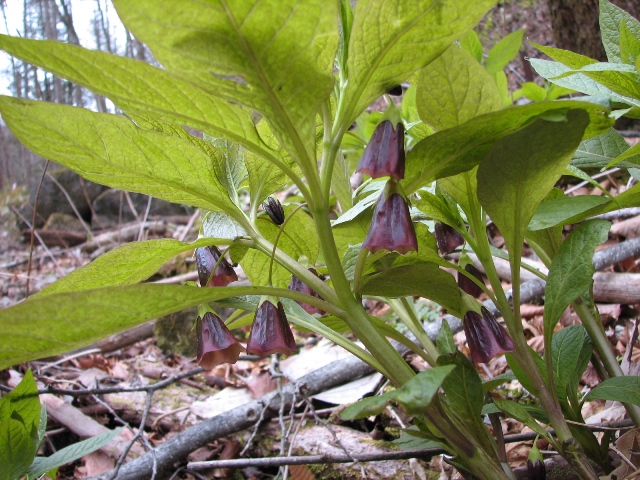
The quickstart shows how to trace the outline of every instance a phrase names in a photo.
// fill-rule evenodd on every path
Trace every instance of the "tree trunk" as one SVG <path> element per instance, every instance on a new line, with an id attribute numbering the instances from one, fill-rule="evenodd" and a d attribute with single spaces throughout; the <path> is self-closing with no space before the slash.
<path id="1" fill-rule="evenodd" d="M 599 13 L 598 0 L 547 0 L 551 16 L 555 42 L 557 47 L 581 54 L 600 61 L 606 61 L 606 55 L 602 43 L 599 26 Z M 640 17 L 640 3 L 636 0 L 613 0 L 612 3 L 621 8 L 636 18 Z"/>

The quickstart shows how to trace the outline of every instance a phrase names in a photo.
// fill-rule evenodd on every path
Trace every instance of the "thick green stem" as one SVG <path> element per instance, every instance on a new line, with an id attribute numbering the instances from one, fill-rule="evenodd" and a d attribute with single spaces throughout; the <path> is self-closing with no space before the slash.
<path id="1" fill-rule="evenodd" d="M 618 362 L 607 338 L 602 328 L 600 320 L 595 318 L 581 296 L 572 305 L 575 311 L 589 335 L 609 377 L 625 376 Z M 640 408 L 634 405 L 623 403 L 624 406 L 629 416 L 637 426 L 640 426 Z"/>

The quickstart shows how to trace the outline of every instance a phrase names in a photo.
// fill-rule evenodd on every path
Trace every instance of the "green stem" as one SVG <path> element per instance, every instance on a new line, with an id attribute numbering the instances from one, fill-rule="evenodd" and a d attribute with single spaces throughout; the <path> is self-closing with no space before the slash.
<path id="1" fill-rule="evenodd" d="M 433 367 L 437 366 L 436 358 L 437 359 L 439 355 L 438 350 L 424 330 L 413 309 L 406 298 L 401 298 L 397 299 L 391 299 L 387 302 L 422 345 L 428 358 L 427 362 Z"/>
<path id="2" fill-rule="evenodd" d="M 357 300 L 361 302 L 362 296 L 361 290 L 362 288 L 362 279 L 367 258 L 369 254 L 368 250 L 362 247 L 358 255 L 356 264 L 354 272 L 353 289 L 354 294 Z"/>
<path id="3" fill-rule="evenodd" d="M 575 311 L 589 335 L 609 377 L 625 376 L 618 362 L 602 327 L 600 320 L 595 318 L 582 297 L 579 297 L 572 305 Z M 624 406 L 629 416 L 637 426 L 640 426 L 640 407 L 631 404 L 623 403 Z"/>

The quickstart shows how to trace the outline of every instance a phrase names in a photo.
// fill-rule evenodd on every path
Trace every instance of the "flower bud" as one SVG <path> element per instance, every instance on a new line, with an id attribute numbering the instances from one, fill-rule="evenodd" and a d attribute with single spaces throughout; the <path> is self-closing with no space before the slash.
<path id="1" fill-rule="evenodd" d="M 401 122 L 394 127 L 391 121 L 385 120 L 377 126 L 359 162 L 356 172 L 365 173 L 374 178 L 390 176 L 397 180 L 403 180 L 405 171 L 404 127 Z"/>
<path id="2" fill-rule="evenodd" d="M 477 298 L 483 293 L 483 289 L 466 276 L 458 272 L 458 276 L 457 281 L 458 287 L 468 294 Z M 472 264 L 468 263 L 465 267 L 465 270 L 481 282 L 483 282 L 482 275 L 480 271 Z"/>
<path id="3" fill-rule="evenodd" d="M 435 223 L 435 235 L 438 247 L 438 248 L 442 254 L 447 254 L 453 252 L 458 247 L 464 244 L 464 237 L 452 227 L 446 224 L 440 223 Z"/>
<path id="4" fill-rule="evenodd" d="M 220 318 L 211 312 L 207 312 L 202 318 L 198 317 L 196 331 L 197 363 L 205 369 L 210 369 L 219 364 L 224 363 L 236 363 L 240 354 L 244 349 L 238 342 Z"/>
<path id="5" fill-rule="evenodd" d="M 237 274 L 229 263 L 225 258 L 219 259 L 222 255 L 219 249 L 214 246 L 209 246 L 196 249 L 195 254 L 199 280 L 201 287 L 210 286 L 226 286 L 230 283 L 238 280 Z M 218 265 L 214 273 L 213 270 L 217 263 Z"/>
<path id="6" fill-rule="evenodd" d="M 321 299 L 321 297 L 310 287 L 304 283 L 304 282 L 294 275 L 291 280 L 288 289 L 294 291 L 302 293 Z M 318 313 L 322 315 L 326 313 L 325 311 L 317 307 L 308 304 L 303 302 L 297 302 L 307 313 L 311 314 Z M 318 276 L 317 271 L 313 268 L 309 268 L 309 271 L 316 276 Z"/>
<path id="7" fill-rule="evenodd" d="M 283 207 L 279 200 L 273 197 L 268 197 L 267 202 L 263 203 L 263 207 L 265 211 L 271 219 L 273 223 L 279 226 L 283 224 L 285 219 L 285 215 Z"/>
<path id="8" fill-rule="evenodd" d="M 483 306 L 481 308 L 482 315 L 470 309 L 464 316 L 463 325 L 467 341 L 471 354 L 471 359 L 473 363 L 488 363 L 494 356 L 507 352 L 514 351 L 515 348 L 512 340 L 506 330 L 499 324 L 491 312 Z"/>
<path id="9" fill-rule="evenodd" d="M 277 306 L 268 299 L 263 299 L 256 312 L 254 321 L 252 325 L 247 345 L 247 353 L 256 355 L 262 357 L 275 353 L 280 353 L 286 355 L 290 355 L 296 352 L 296 344 L 290 327 L 287 320 L 282 303 L 278 301 Z"/>
<path id="10" fill-rule="evenodd" d="M 388 195 L 386 189 L 378 199 L 367 235 L 363 243 L 363 248 L 367 249 L 372 253 L 384 249 L 404 254 L 410 251 L 417 251 L 418 247 L 415 231 L 406 201 L 402 194 L 391 190 Z"/>

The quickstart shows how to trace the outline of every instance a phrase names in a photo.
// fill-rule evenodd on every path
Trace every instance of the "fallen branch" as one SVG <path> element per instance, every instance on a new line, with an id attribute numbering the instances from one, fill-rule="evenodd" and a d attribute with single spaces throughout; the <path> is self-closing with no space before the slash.
<path id="1" fill-rule="evenodd" d="M 265 408 L 264 419 L 270 419 L 277 415 L 280 408 L 280 397 L 277 392 L 272 392 L 257 400 L 201 422 L 179 433 L 155 449 L 155 458 L 157 462 L 157 470 L 160 475 L 167 475 L 175 468 L 175 464 L 184 462 L 190 453 L 215 439 L 249 428 L 257 421 L 261 411 Z M 282 396 L 285 400 L 285 408 L 289 407 L 290 401 L 296 388 L 304 389 L 306 395 L 312 395 L 326 390 L 371 373 L 373 369 L 355 357 L 336 361 L 302 377 L 296 383 L 287 385 L 282 388 Z M 118 474 L 118 480 L 139 480 L 152 478 L 153 458 L 150 452 L 122 466 Z M 96 478 L 104 480 L 111 477 L 109 472 Z"/>
<path id="2" fill-rule="evenodd" d="M 593 263 L 597 271 L 599 271 L 616 264 L 622 261 L 640 256 L 640 238 L 636 238 L 596 252 L 593 258 Z M 525 303 L 542 298 L 544 295 L 546 282 L 538 277 L 530 280 L 523 282 L 520 289 L 520 297 L 521 303 Z M 443 320 L 448 322 L 454 333 L 463 330 L 462 321 L 456 317 L 447 314 L 445 317 L 424 324 L 425 330 L 431 339 L 435 341 L 437 335 L 440 330 Z M 500 314 L 492 301 L 488 300 L 482 303 L 487 308 L 496 316 Z M 507 291 L 507 296 L 511 297 L 511 291 Z"/>

